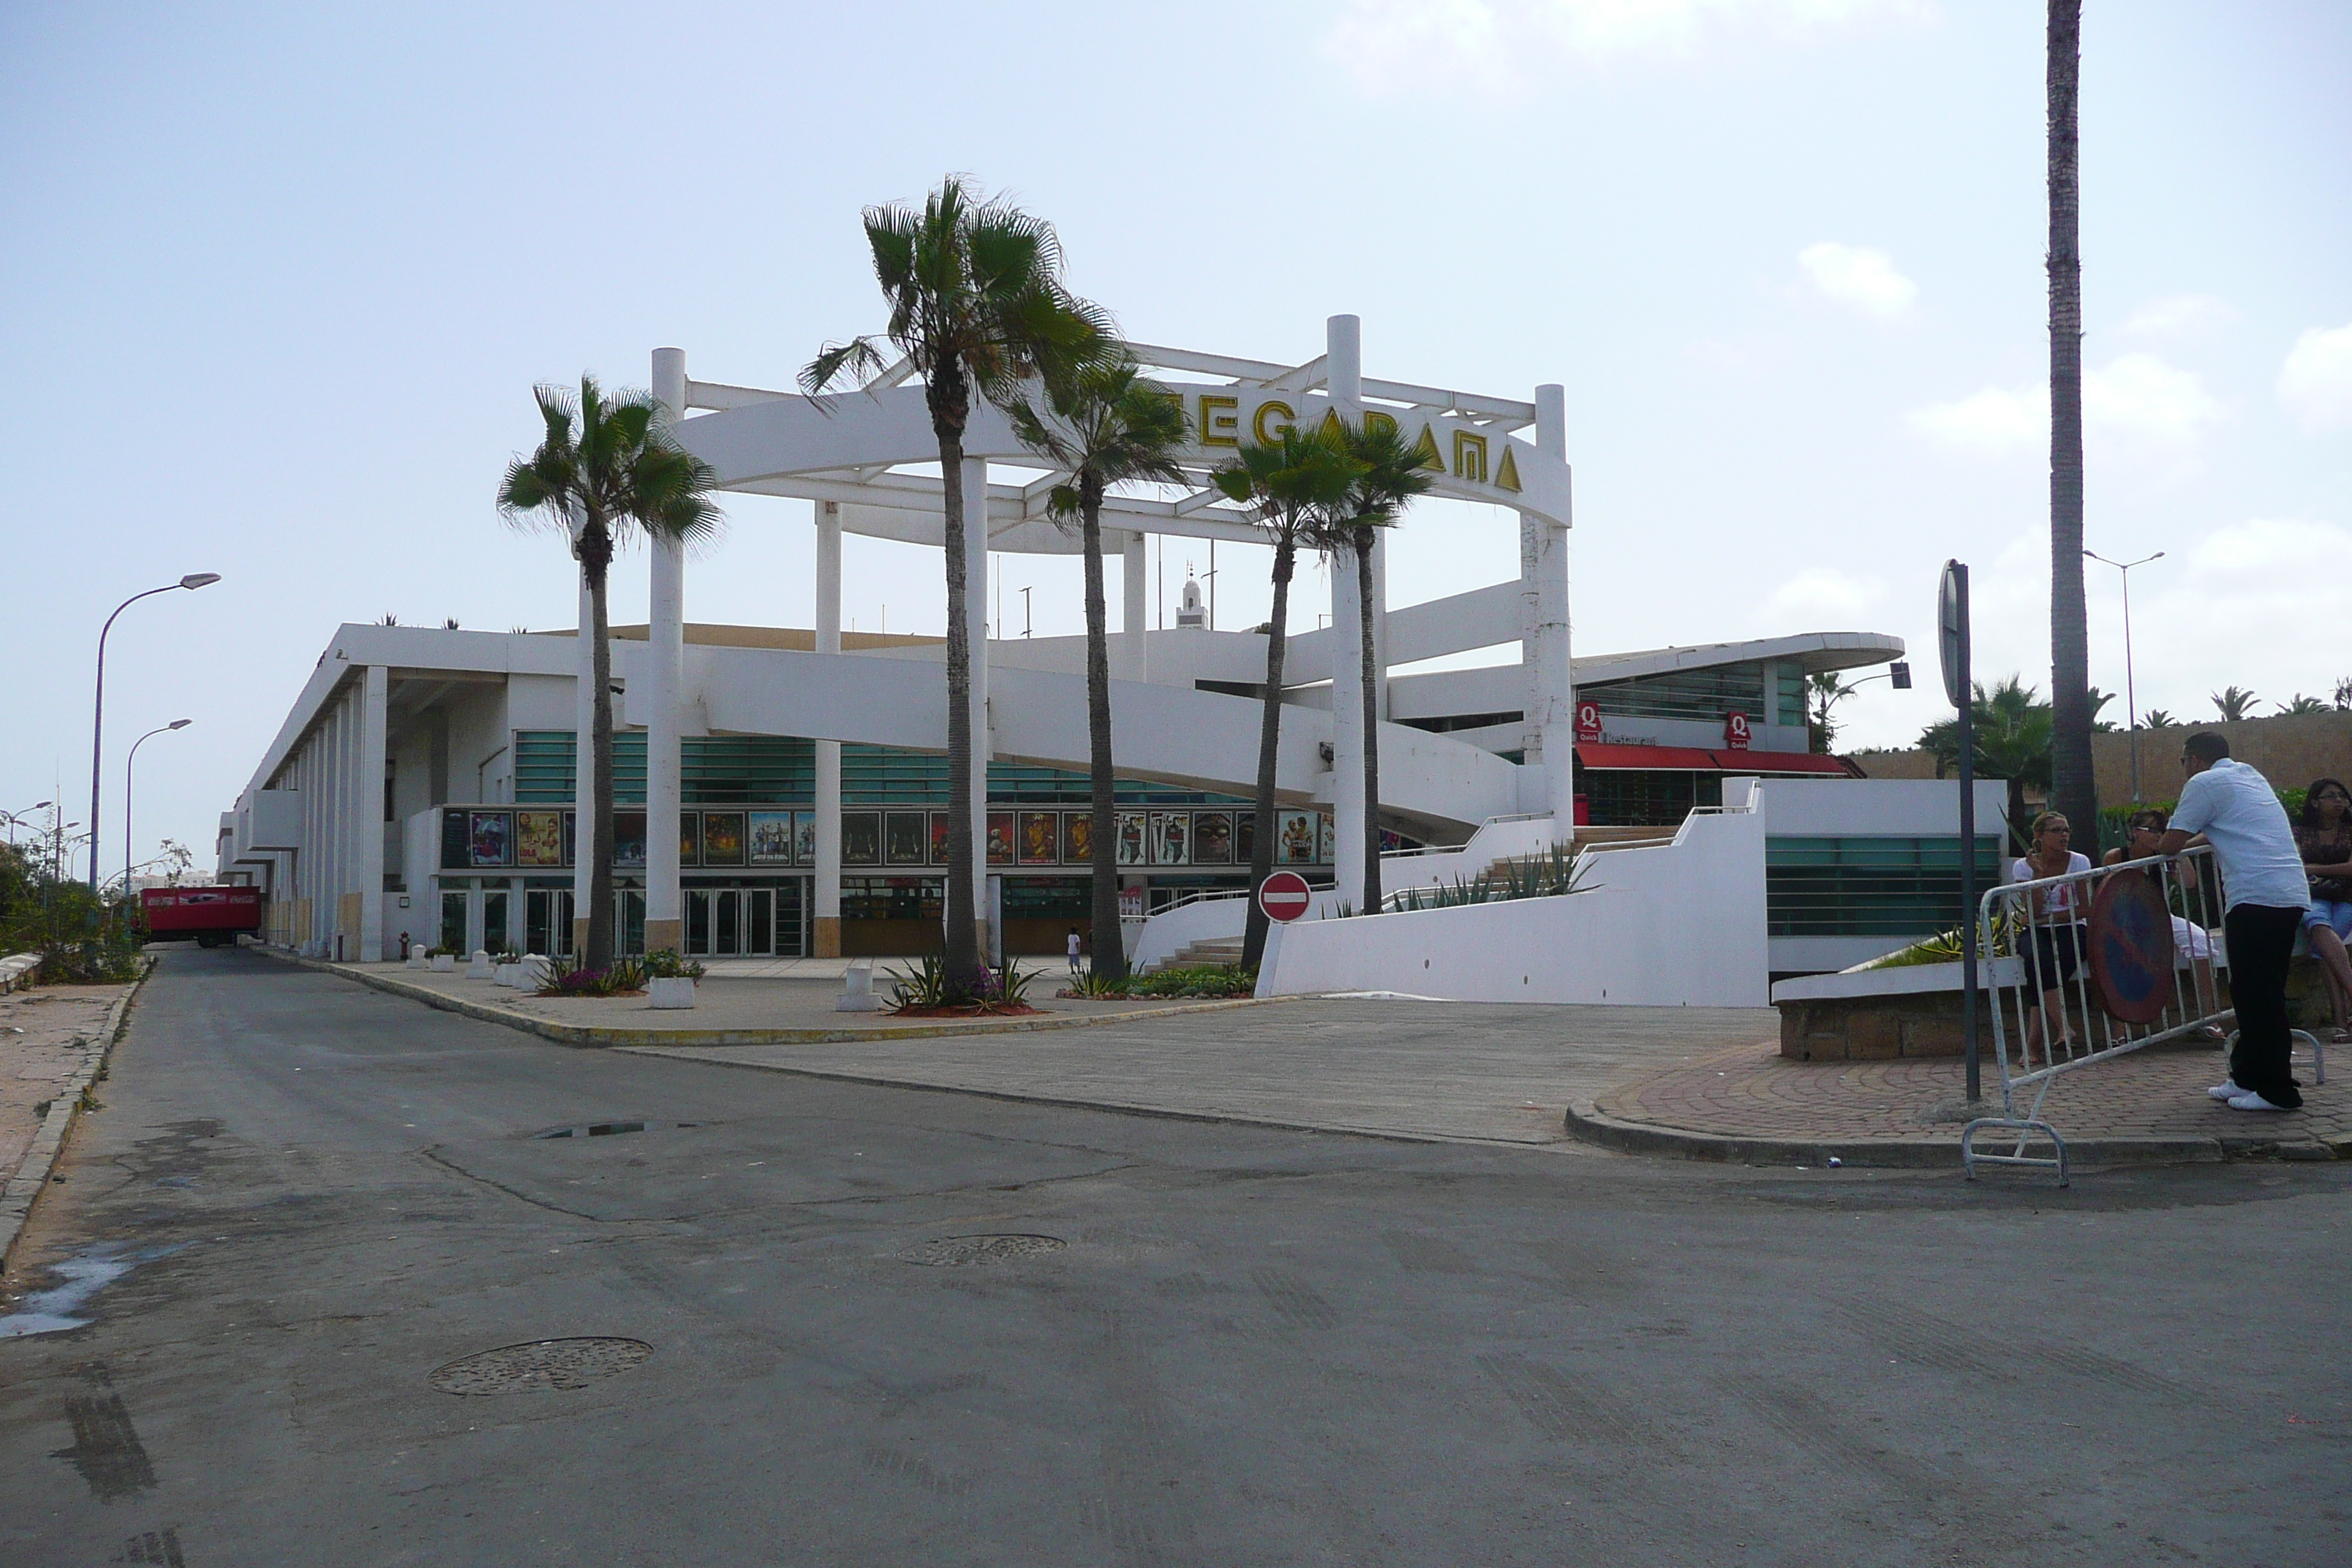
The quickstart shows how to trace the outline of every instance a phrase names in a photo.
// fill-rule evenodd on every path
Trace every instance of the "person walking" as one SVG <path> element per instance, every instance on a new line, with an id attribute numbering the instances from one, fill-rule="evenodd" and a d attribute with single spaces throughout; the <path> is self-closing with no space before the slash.
<path id="1" fill-rule="evenodd" d="M 2259 772 L 2231 758 L 2225 737 L 2203 731 L 2184 741 L 2181 763 L 2187 779 L 2159 850 L 2175 855 L 2199 837 L 2214 847 L 2225 894 L 2224 935 L 2239 1032 L 2226 1079 L 2208 1092 L 2239 1110 L 2279 1112 L 2299 1109 L 2304 1102 L 2290 1067 L 2291 1036 L 2284 995 L 2294 942 L 2309 906 L 2307 874 L 2290 824 L 2274 791 Z"/>
<path id="2" fill-rule="evenodd" d="M 1083 981 L 1082 952 L 1082 942 L 1078 928 L 1074 925 L 1069 928 L 1066 943 L 1067 961 L 1071 978 L 1074 984 Z"/>

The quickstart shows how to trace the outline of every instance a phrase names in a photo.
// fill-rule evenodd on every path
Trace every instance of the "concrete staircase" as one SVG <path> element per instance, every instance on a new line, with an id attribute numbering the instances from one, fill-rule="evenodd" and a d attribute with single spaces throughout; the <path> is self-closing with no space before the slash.
<path id="1" fill-rule="evenodd" d="M 1210 938 L 1195 941 L 1171 956 L 1165 963 L 1152 966 L 1156 970 L 1207 965 L 1237 964 L 1243 960 L 1244 938 L 1236 936 L 1228 938 Z"/>

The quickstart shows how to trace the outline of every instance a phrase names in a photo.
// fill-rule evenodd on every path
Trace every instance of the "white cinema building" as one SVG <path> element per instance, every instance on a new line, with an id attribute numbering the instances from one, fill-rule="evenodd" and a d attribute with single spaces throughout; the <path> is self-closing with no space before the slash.
<path id="1" fill-rule="evenodd" d="M 1325 354 L 1297 366 L 1139 345 L 1138 356 L 1185 402 L 1192 489 L 1113 497 L 1102 520 L 1124 588 L 1112 651 L 1119 858 L 1128 909 L 1139 915 L 1201 890 L 1241 887 L 1255 832 L 1276 835 L 1276 860 L 1345 889 L 1361 886 L 1360 680 L 1380 686 L 1381 823 L 1401 845 L 1460 845 L 1495 818 L 1524 818 L 1563 843 L 1574 823 L 1663 826 L 1718 802 L 1724 776 L 1849 778 L 1845 765 L 1806 749 L 1804 678 L 1899 658 L 1899 639 L 1839 631 L 1574 658 L 1570 641 L 1570 480 L 1559 386 L 1522 402 L 1362 376 L 1356 319 L 1334 317 Z M 843 532 L 939 545 L 942 483 L 923 393 L 902 363 L 860 390 L 825 399 L 689 379 L 681 351 L 655 351 L 652 384 L 683 445 L 713 466 L 725 489 L 813 503 L 816 626 L 805 629 L 688 624 L 684 553 L 651 549 L 651 626 L 615 629 L 617 910 L 625 944 L 719 956 L 915 952 L 938 944 L 946 857 L 946 697 L 941 638 L 843 632 L 840 589 Z M 573 630 L 509 634 L 343 624 L 220 829 L 220 872 L 268 889 L 271 941 L 364 962 L 395 956 L 400 942 L 565 953 L 586 882 L 581 747 L 589 722 L 585 640 Z M 1519 575 L 1476 590 L 1379 612 L 1377 668 L 1360 668 L 1352 569 L 1334 572 L 1329 626 L 1290 638 L 1276 822 L 1257 824 L 1252 806 L 1265 647 L 1259 632 L 1145 626 L 1149 537 L 1264 542 L 1205 479 L 1243 441 L 1334 416 L 1390 418 L 1425 452 L 1435 496 L 1505 507 L 1519 528 Z M 971 719 L 988 765 L 974 768 L 972 810 L 993 945 L 1004 952 L 1060 952 L 1067 927 L 1087 929 L 1087 741 L 1083 637 L 975 639 Z M 968 514 L 970 620 L 985 628 L 992 552 L 1076 553 L 1076 540 L 1045 515 L 1055 476 L 986 405 L 973 411 L 961 484 Z M 1936 879 L 1931 836 L 1881 829 L 1874 849 L 1909 843 L 1913 896 Z M 1773 968 L 1831 968 L 1837 953 L 1927 928 L 1916 918 Z M 1417 672 L 1413 666 L 1489 649 L 1494 664 Z"/>

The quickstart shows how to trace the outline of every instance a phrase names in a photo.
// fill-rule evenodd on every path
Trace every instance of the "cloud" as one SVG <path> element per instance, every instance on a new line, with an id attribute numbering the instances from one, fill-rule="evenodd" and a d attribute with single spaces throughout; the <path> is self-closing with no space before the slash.
<path id="1" fill-rule="evenodd" d="M 1853 622 L 1874 610 L 1885 599 L 1885 583 L 1876 577 L 1857 577 L 1826 568 L 1808 568 L 1780 585 L 1771 595 L 1768 606 L 1776 619 L 1813 619 Z"/>
<path id="2" fill-rule="evenodd" d="M 1485 92 L 1519 93 L 1548 63 L 1564 58 L 1599 60 L 1622 57 L 1688 55 L 1709 37 L 1745 24 L 1762 24 L 1788 36 L 1880 16 L 1922 22 L 1938 15 L 1933 0 L 1344 0 L 1339 16 L 1324 37 L 1324 49 L 1367 90 L 1382 95 L 1411 85 L 1433 85 Z"/>
<path id="3" fill-rule="evenodd" d="M 2156 338 L 2168 338 L 2207 335 L 2238 320 L 2240 312 L 2227 301 L 2212 295 L 2184 294 L 2159 299 L 2139 308 L 2124 323 L 2120 331 L 2129 335 Z"/>
<path id="4" fill-rule="evenodd" d="M 2224 412 L 2194 372 L 2173 366 L 2153 353 L 2133 353 L 2084 374 L 2083 395 L 2085 428 L 2137 447 L 2187 447 Z M 1944 445 L 1992 456 L 2046 447 L 2051 425 L 2047 384 L 2011 389 L 1990 387 L 1955 402 L 1930 405 L 1909 412 L 1906 419 L 1914 429 Z"/>
<path id="5" fill-rule="evenodd" d="M 1798 261 L 1822 296 L 1885 320 L 1906 314 L 1917 292 L 1916 284 L 1897 270 L 1885 251 L 1823 241 L 1800 251 Z"/>
<path id="6" fill-rule="evenodd" d="M 2277 385 L 2278 401 L 2307 429 L 2352 428 L 2352 323 L 2336 329 L 2310 329 L 2302 333 L 2284 363 Z"/>

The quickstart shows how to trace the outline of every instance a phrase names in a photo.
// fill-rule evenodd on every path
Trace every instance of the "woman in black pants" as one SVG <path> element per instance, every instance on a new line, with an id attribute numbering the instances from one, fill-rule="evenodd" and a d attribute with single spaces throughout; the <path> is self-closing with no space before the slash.
<path id="1" fill-rule="evenodd" d="M 2028 1017 L 2026 1048 L 2029 1058 L 2040 1051 L 2045 1021 L 2053 1038 L 2053 1054 L 2074 1044 L 2064 1006 L 2063 986 L 2075 977 L 2084 948 L 2084 884 L 2068 883 L 2032 893 L 2031 937 L 2021 948 L 2030 988 L 2040 996 L 2040 1007 Z M 2088 857 L 2071 851 L 2071 826 L 2061 813 L 2044 811 L 2032 825 L 2032 852 L 2012 863 L 2011 882 L 2024 882 L 2090 870 Z"/>

